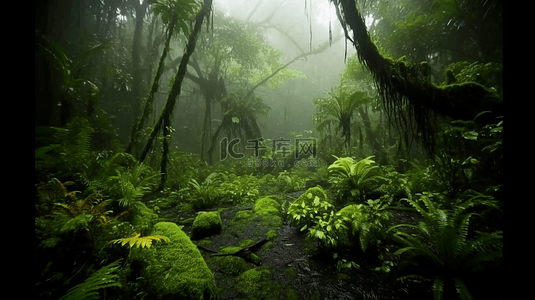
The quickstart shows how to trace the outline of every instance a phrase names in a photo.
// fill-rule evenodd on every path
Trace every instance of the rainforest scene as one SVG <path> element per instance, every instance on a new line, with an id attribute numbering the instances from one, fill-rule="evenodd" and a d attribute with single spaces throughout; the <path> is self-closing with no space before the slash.
<path id="1" fill-rule="evenodd" d="M 187 299 L 376 300 L 389 299 L 504 299 L 503 238 L 503 20 L 501 0 L 41 0 L 35 2 L 35 202 L 34 283 L 35 299 L 51 300 L 110 299 Z"/>

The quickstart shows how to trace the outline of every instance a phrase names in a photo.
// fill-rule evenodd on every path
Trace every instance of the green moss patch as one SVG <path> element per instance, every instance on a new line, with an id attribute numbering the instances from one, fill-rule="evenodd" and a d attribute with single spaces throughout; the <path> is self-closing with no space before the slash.
<path id="1" fill-rule="evenodd" d="M 271 280 L 271 269 L 267 266 L 262 266 L 244 272 L 237 277 L 236 289 L 246 297 L 243 299 L 279 299 L 282 292 L 281 286 Z"/>
<path id="2" fill-rule="evenodd" d="M 254 206 L 253 210 L 257 215 L 266 216 L 279 216 L 280 214 L 280 204 L 276 201 L 270 198 L 267 197 L 257 200 Z"/>
<path id="3" fill-rule="evenodd" d="M 192 230 L 192 238 L 197 239 L 220 233 L 221 232 L 222 224 L 221 218 L 219 212 L 215 211 L 216 212 L 208 212 L 199 214 L 195 219 L 193 223 Z"/>
<path id="4" fill-rule="evenodd" d="M 219 272 L 233 276 L 236 276 L 254 267 L 251 263 L 246 262 L 243 258 L 234 256 L 218 256 L 211 258 L 213 262 L 217 267 Z"/>
<path id="5" fill-rule="evenodd" d="M 156 243 L 150 248 L 141 248 L 132 250 L 132 259 L 141 264 L 141 275 L 146 281 L 148 292 L 162 298 L 169 299 L 173 298 L 178 299 L 217 299 L 217 292 L 215 279 L 211 271 L 207 266 L 200 252 L 190 239 L 180 228 L 177 224 L 169 222 L 161 222 L 155 224 L 151 233 L 153 235 L 163 235 L 170 239 L 170 243 Z"/>

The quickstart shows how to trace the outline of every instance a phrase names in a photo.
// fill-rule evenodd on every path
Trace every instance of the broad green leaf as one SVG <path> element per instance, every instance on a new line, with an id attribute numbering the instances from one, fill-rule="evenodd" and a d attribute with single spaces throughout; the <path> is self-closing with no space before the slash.
<path id="1" fill-rule="evenodd" d="M 478 134 L 477 132 L 473 131 L 467 131 L 469 132 L 465 132 L 462 134 L 465 139 L 473 140 L 477 140 Z"/>

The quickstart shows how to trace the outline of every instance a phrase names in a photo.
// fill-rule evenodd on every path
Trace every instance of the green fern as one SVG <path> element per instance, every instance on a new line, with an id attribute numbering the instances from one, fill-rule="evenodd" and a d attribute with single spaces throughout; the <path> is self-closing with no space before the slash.
<path id="1" fill-rule="evenodd" d="M 131 207 L 135 206 L 142 196 L 149 191 L 155 184 L 154 179 L 160 175 L 158 174 L 150 174 L 151 169 L 140 163 L 129 169 L 120 168 L 115 171 L 117 175 L 109 177 L 108 185 L 112 186 L 110 193 L 119 197 L 119 204 L 124 207 Z"/>
<path id="2" fill-rule="evenodd" d="M 128 243 L 131 249 L 134 246 L 144 248 L 144 247 L 149 248 L 151 247 L 153 239 L 154 240 L 158 241 L 162 240 L 165 242 L 170 242 L 169 238 L 159 235 L 154 235 L 142 237 L 140 237 L 140 233 L 136 233 L 134 236 L 126 238 L 114 239 L 116 240 L 109 241 L 109 243 L 114 243 L 116 244 L 121 243 L 121 247 Z"/>
<path id="3" fill-rule="evenodd" d="M 344 157 L 340 158 L 333 155 L 337 160 L 327 168 L 335 177 L 330 180 L 337 185 L 346 185 L 349 190 L 350 194 L 354 197 L 358 196 L 361 202 L 364 202 L 365 198 L 365 191 L 370 189 L 371 184 L 376 183 L 381 180 L 385 180 L 387 179 L 379 175 L 373 175 L 372 171 L 379 168 L 375 163 L 372 156 L 367 157 L 359 161 L 355 161 L 352 157 Z"/>
<path id="4" fill-rule="evenodd" d="M 486 206 L 497 208 L 496 203 L 480 197 L 474 197 L 458 205 L 453 210 L 441 210 L 432 201 L 429 193 L 418 194 L 423 205 L 418 204 L 415 200 L 405 198 L 401 200 L 407 201 L 412 206 L 424 217 L 424 221 L 417 225 L 401 224 L 390 227 L 388 231 L 395 231 L 394 238 L 406 247 L 397 250 L 393 255 L 399 255 L 406 252 L 410 252 L 433 264 L 436 276 L 433 287 L 436 299 L 441 299 L 445 290 L 457 289 L 462 299 L 471 299 L 471 295 L 461 279 L 467 273 L 480 270 L 485 262 L 496 261 L 503 257 L 503 232 L 481 233 L 474 239 L 468 240 L 469 222 L 472 216 L 479 215 L 473 212 L 466 212 L 469 208 L 477 206 Z M 403 228 L 411 228 L 418 233 L 412 234 L 399 230 Z M 397 279 L 403 280 L 410 277 L 404 276 Z"/>
<path id="5" fill-rule="evenodd" d="M 111 287 L 123 287 L 119 281 L 119 277 L 116 273 L 119 267 L 119 263 L 120 263 L 122 259 L 117 260 L 108 265 L 103 267 L 97 271 L 82 283 L 79 284 L 70 289 L 66 294 L 58 300 L 88 300 L 99 299 L 99 294 L 97 290 L 106 288 Z"/>
<path id="6" fill-rule="evenodd" d="M 90 125 L 88 120 L 83 118 L 75 118 L 65 126 L 67 128 L 47 127 L 42 127 L 36 128 L 36 141 L 44 145 L 35 150 L 35 168 L 40 171 L 45 170 L 48 172 L 54 172 L 60 175 L 82 173 L 88 169 L 89 165 L 88 163 L 92 161 L 91 152 L 91 140 L 93 129 Z"/>

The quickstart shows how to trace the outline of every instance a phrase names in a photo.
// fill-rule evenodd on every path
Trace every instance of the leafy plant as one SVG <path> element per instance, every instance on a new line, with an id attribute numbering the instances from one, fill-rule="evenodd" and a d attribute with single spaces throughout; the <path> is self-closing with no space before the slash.
<path id="1" fill-rule="evenodd" d="M 410 180 L 406 174 L 399 173 L 392 168 L 394 167 L 386 167 L 386 166 L 382 168 L 383 172 L 383 176 L 382 177 L 386 180 L 378 187 L 378 191 L 391 197 L 391 201 L 396 201 L 402 198 L 407 198 L 411 199 L 412 197 L 411 189 L 410 184 Z"/>
<path id="2" fill-rule="evenodd" d="M 78 77 L 79 74 L 87 58 L 94 53 L 107 48 L 107 43 L 98 44 L 87 50 L 74 60 L 68 57 L 57 43 L 50 42 L 43 36 L 37 36 L 38 40 L 37 44 L 39 51 L 60 73 L 58 81 L 60 86 L 61 96 L 61 126 L 70 121 L 70 116 L 77 103 L 85 101 L 85 98 L 89 99 L 86 105 L 88 111 L 92 110 L 93 106 L 97 104 L 99 95 L 99 88 L 91 81 L 87 79 Z"/>
<path id="3" fill-rule="evenodd" d="M 158 174 L 151 174 L 151 169 L 140 163 L 131 168 L 119 168 L 116 172 L 117 175 L 109 177 L 108 184 L 111 186 L 110 193 L 119 197 L 118 201 L 120 206 L 130 208 L 136 205 L 140 198 L 154 187 L 155 184 L 154 179 L 160 175 Z"/>
<path id="4" fill-rule="evenodd" d="M 325 193 L 321 187 L 315 187 L 309 189 L 289 206 L 287 212 L 291 217 L 293 224 L 301 228 L 302 231 L 315 225 L 325 215 L 330 215 L 334 208 L 334 206 L 329 202 Z"/>
<path id="5" fill-rule="evenodd" d="M 370 243 L 375 242 L 376 244 L 380 241 L 386 239 L 386 228 L 388 227 L 391 214 L 386 210 L 387 206 L 387 203 L 382 203 L 380 198 L 375 200 L 367 200 L 367 205 L 360 205 L 359 210 L 351 215 L 350 222 L 353 235 L 358 235 L 359 244 L 363 252 L 366 252 Z"/>
<path id="6" fill-rule="evenodd" d="M 295 174 L 292 174 L 285 170 L 285 171 L 279 173 L 277 177 L 277 186 L 280 190 L 285 192 L 288 193 L 296 191 L 303 190 L 305 187 L 305 179 Z"/>
<path id="7" fill-rule="evenodd" d="M 70 121 L 65 128 L 53 127 L 44 127 L 40 126 L 36 127 L 36 144 L 42 146 L 35 150 L 35 170 L 51 173 L 60 178 L 83 174 L 88 168 L 92 160 L 91 155 L 91 138 L 93 130 L 87 119 L 77 117 Z"/>
<path id="8" fill-rule="evenodd" d="M 82 300 L 100 299 L 99 294 L 97 291 L 98 290 L 110 287 L 123 287 L 119 281 L 119 277 L 116 273 L 119 267 L 119 263 L 122 261 L 120 259 L 107 265 L 96 271 L 87 279 L 84 282 L 77 285 L 70 289 L 65 295 L 60 298 L 60 300 Z"/>
<path id="9" fill-rule="evenodd" d="M 195 210 L 199 210 L 211 207 L 216 204 L 216 203 L 221 197 L 217 189 L 218 186 L 221 182 L 221 178 L 219 173 L 214 172 L 207 176 L 205 180 L 200 184 L 197 180 L 193 178 L 189 181 L 189 185 L 193 193 L 192 194 L 193 199 L 191 199 L 192 205 Z"/>
<path id="10" fill-rule="evenodd" d="M 237 176 L 233 174 L 222 174 L 224 181 L 220 185 L 217 190 L 219 195 L 224 199 L 233 203 L 244 203 L 253 202 L 258 199 L 259 193 L 259 180 L 255 176 L 249 175 Z"/>
<path id="11" fill-rule="evenodd" d="M 436 205 L 426 195 L 418 195 L 423 205 L 422 207 L 417 201 L 406 198 L 402 199 L 410 204 L 424 217 L 424 221 L 417 225 L 401 224 L 390 227 L 388 231 L 395 231 L 394 238 L 405 246 L 393 254 L 397 255 L 408 252 L 414 255 L 414 259 L 420 259 L 421 267 L 413 270 L 414 274 L 410 274 L 397 279 L 402 280 L 413 277 L 418 278 L 430 278 L 434 280 L 433 287 L 435 299 L 449 298 L 455 289 L 462 299 L 473 299 L 464 281 L 472 274 L 483 269 L 485 263 L 500 260 L 503 256 L 503 232 L 483 233 L 479 232 L 476 237 L 469 239 L 469 223 L 472 216 L 478 216 L 476 212 L 467 212 L 468 209 L 477 206 L 497 207 L 496 202 L 474 197 L 456 206 L 451 210 L 438 209 Z M 416 233 L 407 232 L 400 228 L 411 229 Z M 429 265 L 433 267 L 432 271 L 428 270 Z"/>
<path id="12" fill-rule="evenodd" d="M 142 237 L 140 237 L 140 233 L 136 233 L 136 234 L 130 237 L 126 238 L 115 239 L 108 242 L 111 243 L 117 244 L 121 243 L 121 247 L 128 243 L 131 249 L 134 246 L 143 248 L 146 247 L 146 248 L 150 248 L 153 240 L 159 241 L 161 240 L 165 242 L 170 242 L 169 238 L 159 235 L 154 235 Z"/>
<path id="13" fill-rule="evenodd" d="M 357 197 L 364 204 L 366 191 L 370 191 L 372 187 L 372 184 L 376 183 L 381 180 L 386 180 L 385 178 L 379 175 L 374 175 L 372 171 L 380 167 L 373 165 L 375 162 L 372 155 L 356 162 L 352 157 L 343 157 L 341 158 L 334 156 L 337 160 L 327 168 L 333 175 L 330 180 L 337 190 L 340 197 L 341 198 L 345 196 L 345 191 L 349 190 L 350 196 Z"/>

